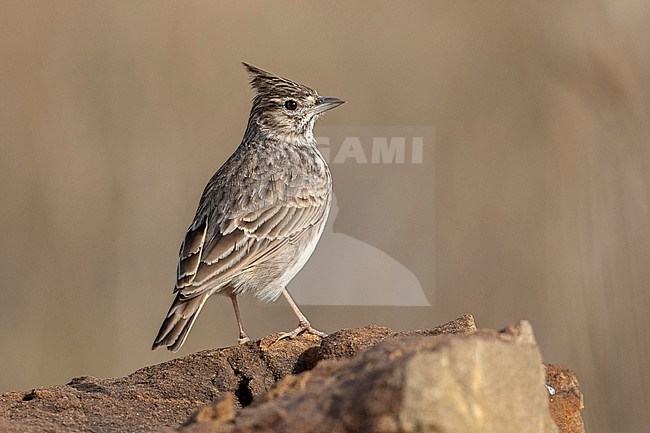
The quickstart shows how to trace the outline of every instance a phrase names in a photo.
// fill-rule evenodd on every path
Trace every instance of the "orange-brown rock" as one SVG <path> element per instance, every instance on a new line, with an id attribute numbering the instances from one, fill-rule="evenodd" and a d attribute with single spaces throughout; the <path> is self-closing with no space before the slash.
<path id="1" fill-rule="evenodd" d="M 126 377 L 103 379 L 87 376 L 76 378 L 64 385 L 0 395 L 0 432 L 142 432 L 181 431 L 186 433 L 213 432 L 452 432 L 557 432 L 550 416 L 541 359 L 530 324 L 522 322 L 503 331 L 477 330 L 472 317 L 468 315 L 432 329 L 397 332 L 385 327 L 375 326 L 339 331 L 322 340 L 312 335 L 303 335 L 295 339 L 276 341 L 278 334 L 240 346 L 204 351 L 139 370 Z M 562 427 L 562 411 L 556 411 L 556 423 Z M 557 390 L 577 389 L 577 382 L 574 387 L 558 385 Z"/>
<path id="2" fill-rule="evenodd" d="M 560 429 L 561 433 L 584 433 L 585 431 L 581 413 L 584 407 L 582 394 L 580 391 L 578 381 L 574 372 L 556 365 L 550 364 L 545 365 L 546 377 L 546 384 L 549 388 L 550 413 L 553 419 Z"/>

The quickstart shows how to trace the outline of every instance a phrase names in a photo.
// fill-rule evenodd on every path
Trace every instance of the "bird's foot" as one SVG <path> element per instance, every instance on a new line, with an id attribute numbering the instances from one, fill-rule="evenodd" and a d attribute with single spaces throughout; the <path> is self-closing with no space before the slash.
<path id="1" fill-rule="evenodd" d="M 327 334 L 312 327 L 309 322 L 301 322 L 297 328 L 289 332 L 285 332 L 276 339 L 276 342 L 287 338 L 292 339 L 303 333 L 308 333 L 319 336 L 319 337 L 324 338 L 329 334 Z"/>
<path id="2" fill-rule="evenodd" d="M 237 341 L 239 345 L 241 345 L 251 341 L 251 340 L 248 335 L 247 336 L 244 332 L 242 335 L 241 333 Z"/>

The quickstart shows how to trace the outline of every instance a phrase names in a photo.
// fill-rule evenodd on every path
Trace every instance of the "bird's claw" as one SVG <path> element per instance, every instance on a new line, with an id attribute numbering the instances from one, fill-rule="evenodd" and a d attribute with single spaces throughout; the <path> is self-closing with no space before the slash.
<path id="1" fill-rule="evenodd" d="M 327 334 L 314 328 L 308 323 L 301 323 L 298 327 L 293 330 L 289 332 L 286 332 L 280 335 L 276 340 L 276 342 L 287 338 L 292 339 L 303 333 L 308 333 L 319 336 L 319 337 L 324 338 L 329 334 Z"/>
<path id="2" fill-rule="evenodd" d="M 239 345 L 241 345 L 247 343 L 251 341 L 249 337 L 248 336 L 244 334 L 239 337 L 237 341 Z"/>

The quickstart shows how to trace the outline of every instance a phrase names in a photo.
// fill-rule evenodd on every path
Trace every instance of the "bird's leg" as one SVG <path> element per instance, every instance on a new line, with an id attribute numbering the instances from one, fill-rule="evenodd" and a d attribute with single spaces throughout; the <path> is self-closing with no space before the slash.
<path id="1" fill-rule="evenodd" d="M 313 334 L 321 337 L 322 338 L 327 337 L 327 334 L 312 327 L 308 320 L 305 316 L 300 310 L 286 288 L 282 288 L 282 293 L 295 314 L 299 320 L 299 326 L 291 332 L 287 332 L 281 335 L 276 341 L 281 340 L 285 338 L 293 338 L 305 332 Z"/>
<path id="2" fill-rule="evenodd" d="M 233 306 L 239 330 L 239 334 L 238 343 L 243 344 L 250 341 L 250 339 L 243 329 L 242 323 L 241 319 L 238 304 L 237 297 L 233 292 L 230 296 Z"/>

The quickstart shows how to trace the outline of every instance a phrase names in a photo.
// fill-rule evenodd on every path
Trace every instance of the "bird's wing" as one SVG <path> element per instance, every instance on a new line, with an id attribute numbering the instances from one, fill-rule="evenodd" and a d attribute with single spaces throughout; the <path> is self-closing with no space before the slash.
<path id="1" fill-rule="evenodd" d="M 229 283 L 235 276 L 254 265 L 263 262 L 287 243 L 294 242 L 320 222 L 327 210 L 330 194 L 324 190 L 304 197 L 285 199 L 279 204 L 265 206 L 253 211 L 241 211 L 239 215 L 223 220 L 214 231 L 208 226 L 211 220 L 219 220 L 208 216 L 195 222 L 188 231 L 181 248 L 175 291 L 183 298 L 189 299 L 214 289 L 218 290 Z"/>

